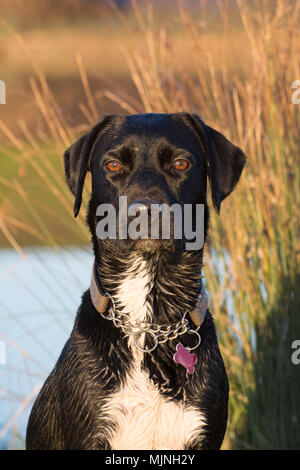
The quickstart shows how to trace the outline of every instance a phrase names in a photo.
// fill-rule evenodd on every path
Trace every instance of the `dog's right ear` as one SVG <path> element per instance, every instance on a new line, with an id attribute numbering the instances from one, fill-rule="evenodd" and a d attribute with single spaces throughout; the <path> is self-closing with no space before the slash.
<path id="1" fill-rule="evenodd" d="M 67 149 L 64 154 L 64 164 L 66 180 L 72 193 L 75 195 L 75 200 L 73 212 L 75 217 L 78 215 L 81 205 L 83 187 L 87 171 L 90 170 L 90 158 L 92 150 L 98 139 L 110 124 L 114 116 L 111 115 L 106 117 L 92 128 L 92 130 L 84 135 Z"/>

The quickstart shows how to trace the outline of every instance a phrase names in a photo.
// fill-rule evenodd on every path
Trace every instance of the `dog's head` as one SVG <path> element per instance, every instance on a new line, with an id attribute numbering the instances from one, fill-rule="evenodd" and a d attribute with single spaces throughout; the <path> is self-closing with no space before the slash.
<path id="1" fill-rule="evenodd" d="M 164 204 L 170 206 L 176 204 L 181 206 L 203 204 L 206 208 L 207 178 L 210 184 L 213 204 L 217 212 L 220 212 L 221 203 L 232 191 L 239 180 L 245 161 L 245 154 L 217 131 L 205 125 L 197 115 L 185 113 L 175 114 L 140 114 L 127 116 L 119 115 L 109 115 L 71 146 L 64 154 L 65 171 L 68 184 L 75 197 L 74 213 L 76 217 L 81 207 L 83 187 L 87 171 L 91 171 L 92 179 L 92 189 L 88 221 L 93 234 L 97 223 L 97 208 L 104 204 L 111 204 L 116 210 L 117 220 L 120 215 L 120 195 L 130 208 L 128 214 L 130 222 L 130 209 L 136 209 L 136 215 L 140 205 L 150 213 L 151 204 L 159 205 Z M 144 240 L 141 246 L 159 246 L 161 240 L 149 243 Z M 120 243 L 118 231 L 120 227 L 117 222 L 116 243 Z"/>

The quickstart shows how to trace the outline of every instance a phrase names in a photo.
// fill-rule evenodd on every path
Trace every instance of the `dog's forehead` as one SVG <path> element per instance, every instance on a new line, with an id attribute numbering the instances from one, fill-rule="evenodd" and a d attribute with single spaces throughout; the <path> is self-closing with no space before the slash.
<path id="1" fill-rule="evenodd" d="M 184 147 L 193 141 L 197 143 L 197 138 L 195 134 L 184 118 L 181 114 L 164 114 L 148 113 L 146 114 L 139 114 L 126 116 L 122 119 L 121 124 L 116 127 L 113 132 L 118 143 L 127 143 L 131 146 L 135 146 L 137 150 L 146 146 L 153 145 L 160 143 L 170 144 L 176 147 Z"/>

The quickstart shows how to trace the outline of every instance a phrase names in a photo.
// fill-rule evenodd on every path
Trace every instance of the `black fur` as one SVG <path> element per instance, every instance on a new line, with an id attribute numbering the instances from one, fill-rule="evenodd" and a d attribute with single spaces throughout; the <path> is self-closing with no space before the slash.
<path id="1" fill-rule="evenodd" d="M 64 153 L 67 182 L 75 196 L 74 215 L 79 212 L 85 175 L 89 169 L 92 174 L 92 191 L 88 214 L 88 223 L 92 237 L 98 275 L 104 289 L 113 296 L 132 261 L 136 256 L 146 260 L 153 284 L 147 299 L 153 306 L 153 322 L 161 324 L 178 322 L 185 310 L 192 311 L 201 288 L 203 250 L 185 251 L 181 241 L 174 240 L 166 241 L 99 240 L 96 235 L 96 209 L 100 203 L 116 203 L 118 196 L 126 194 L 129 202 L 146 197 L 159 202 L 205 204 L 205 238 L 207 234 L 209 216 L 206 198 L 207 178 L 210 182 L 214 207 L 219 211 L 222 200 L 233 190 L 241 174 L 245 161 L 245 155 L 219 133 L 208 127 L 195 115 L 181 113 L 173 115 L 151 114 L 127 116 L 108 116 Z M 27 429 L 27 449 L 110 449 L 110 439 L 118 424 L 103 414 L 103 403 L 123 385 L 134 358 L 135 351 L 128 347 L 128 341 L 121 329 L 101 317 L 94 307 L 88 290 L 83 296 L 71 334 L 54 369 L 46 381 L 33 407 Z M 200 347 L 193 351 L 198 356 L 194 375 L 187 374 L 184 368 L 172 360 L 177 341 L 169 341 L 160 345 L 150 354 L 144 354 L 142 368 L 165 398 L 193 405 L 205 414 L 207 420 L 204 436 L 185 443 L 185 449 L 220 449 L 226 428 L 228 399 L 228 381 L 218 346 L 213 320 L 208 310 L 200 331 L 202 341 Z M 186 157 L 190 162 L 190 170 L 180 174 L 169 169 L 175 156 Z M 104 164 L 111 157 L 120 159 L 124 168 L 121 175 L 108 174 Z M 151 339 L 147 339 L 145 345 L 151 347 Z"/>

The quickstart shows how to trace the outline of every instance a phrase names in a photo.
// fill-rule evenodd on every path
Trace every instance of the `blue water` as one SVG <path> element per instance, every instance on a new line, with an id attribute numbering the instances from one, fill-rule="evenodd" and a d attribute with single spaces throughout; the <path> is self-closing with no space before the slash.
<path id="1" fill-rule="evenodd" d="M 62 249 L 38 248 L 24 250 L 25 256 L 19 254 L 13 250 L 0 250 L 0 347 L 0 412 L 0 448 L 23 448 L 26 425 L 32 404 L 39 388 L 52 369 L 71 331 L 82 293 L 88 288 L 93 261 L 92 253 L 87 249 L 70 247 Z"/>

